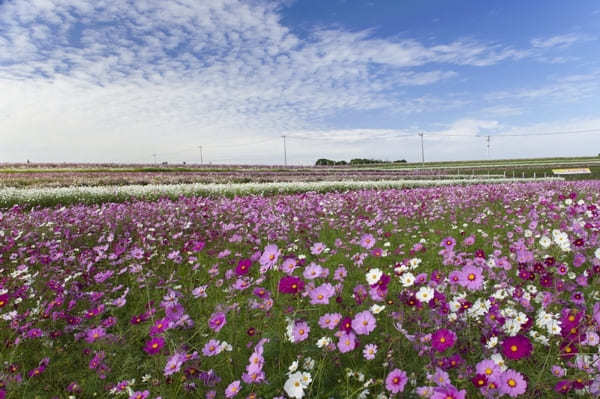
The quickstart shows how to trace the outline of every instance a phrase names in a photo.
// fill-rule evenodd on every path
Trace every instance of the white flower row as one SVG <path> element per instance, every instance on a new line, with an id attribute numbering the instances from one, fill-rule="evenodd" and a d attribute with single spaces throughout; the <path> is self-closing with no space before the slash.
<path id="1" fill-rule="evenodd" d="M 254 183 L 209 184 L 193 183 L 195 184 L 103 186 L 95 187 L 78 186 L 51 188 L 0 188 L 0 207 L 8 207 L 16 204 L 23 205 L 33 205 L 49 203 L 83 203 L 126 200 L 131 199 L 155 199 L 165 197 L 175 198 L 181 196 L 201 195 L 214 196 L 229 196 L 253 194 L 278 194 L 313 191 L 340 191 L 362 189 L 379 189 L 473 184 L 521 182 L 559 180 L 564 179 L 551 177 L 534 179 L 526 178 L 486 179 L 488 178 L 441 180 L 409 180 L 347 181 L 292 182 Z"/>

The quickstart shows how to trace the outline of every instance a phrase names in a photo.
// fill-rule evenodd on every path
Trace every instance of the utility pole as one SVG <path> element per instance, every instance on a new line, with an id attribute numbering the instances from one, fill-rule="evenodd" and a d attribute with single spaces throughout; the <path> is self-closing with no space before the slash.
<path id="1" fill-rule="evenodd" d="M 154 163 L 156 166 L 157 162 L 157 154 L 155 153 L 153 154 L 152 155 L 154 159 Z"/>
<path id="2" fill-rule="evenodd" d="M 282 135 L 283 140 L 284 156 L 284 165 L 287 166 L 287 158 L 286 141 L 286 136 L 284 135 Z"/>
<path id="3" fill-rule="evenodd" d="M 421 157 L 422 165 L 424 168 L 424 145 L 423 138 L 424 134 L 422 133 L 417 134 L 420 136 L 421 140 Z"/>
<path id="4" fill-rule="evenodd" d="M 200 151 L 201 165 L 203 164 L 203 158 L 202 145 L 199 146 Z"/>
<path id="5" fill-rule="evenodd" d="M 488 134 L 487 139 L 487 154 L 489 160 L 490 158 L 490 137 Z"/>

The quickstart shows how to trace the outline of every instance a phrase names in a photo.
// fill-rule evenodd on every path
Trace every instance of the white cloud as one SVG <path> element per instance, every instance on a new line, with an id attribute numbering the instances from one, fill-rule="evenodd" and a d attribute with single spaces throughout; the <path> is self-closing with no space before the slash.
<path id="1" fill-rule="evenodd" d="M 568 33 L 570 34 L 558 35 L 546 38 L 535 38 L 531 40 L 531 46 L 538 48 L 565 47 L 570 46 L 577 42 L 585 41 L 594 39 L 588 35 L 581 34 L 575 33 Z"/>
<path id="2" fill-rule="evenodd" d="M 161 1 L 157 0 L 31 0 L 0 3 L 0 127 L 3 134 L 2 159 L 21 160 L 28 158 L 51 161 L 71 160 L 76 161 L 149 161 L 153 152 L 162 152 L 177 160 L 202 143 L 215 159 L 237 159 L 232 153 L 251 161 L 263 150 L 263 161 L 276 158 L 269 150 L 283 132 L 322 131 L 321 120 L 340 111 L 382 110 L 406 114 L 459 107 L 463 101 L 424 94 L 409 97 L 405 92 L 409 87 L 430 85 L 457 77 L 455 65 L 486 66 L 508 60 L 517 60 L 537 54 L 530 49 L 520 49 L 466 39 L 430 46 L 409 38 L 376 38 L 370 31 L 318 30 L 309 38 L 299 37 L 282 24 L 278 11 L 290 1 L 193 0 Z M 473 131 L 486 128 L 485 123 L 464 122 L 454 127 Z M 235 146 L 249 137 L 253 138 L 250 144 Z M 266 140 L 272 140 L 266 147 L 258 145 Z M 416 68 L 427 65 L 427 71 Z"/>

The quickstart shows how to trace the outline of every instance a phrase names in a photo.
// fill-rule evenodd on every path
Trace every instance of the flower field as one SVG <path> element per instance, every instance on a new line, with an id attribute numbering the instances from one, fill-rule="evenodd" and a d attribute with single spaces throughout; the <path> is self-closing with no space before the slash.
<path id="1" fill-rule="evenodd" d="M 15 206 L 0 213 L 0 398 L 275 398 L 509 398 L 598 397 L 600 393 L 600 308 L 598 286 L 600 271 L 600 181 L 549 181 L 398 189 L 383 187 L 336 192 L 177 198 L 27 209 Z"/>

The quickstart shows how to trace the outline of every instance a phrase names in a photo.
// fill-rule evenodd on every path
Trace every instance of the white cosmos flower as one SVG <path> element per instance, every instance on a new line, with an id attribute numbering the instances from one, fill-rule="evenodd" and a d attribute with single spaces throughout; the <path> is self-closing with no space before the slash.
<path id="1" fill-rule="evenodd" d="M 411 273 L 410 272 L 406 272 L 401 275 L 399 279 L 403 286 L 404 287 L 410 287 L 414 284 L 415 280 L 415 276 Z"/>
<path id="2" fill-rule="evenodd" d="M 296 372 L 288 376 L 290 377 L 288 379 L 284 385 L 284 389 L 287 395 L 291 398 L 295 399 L 299 399 L 303 398 L 304 394 L 303 376 L 301 372 Z"/>
<path id="3" fill-rule="evenodd" d="M 366 275 L 366 279 L 369 285 L 373 285 L 377 283 L 380 279 L 383 274 L 383 273 L 380 269 L 376 268 L 374 269 L 370 269 L 368 273 Z"/>
<path id="4" fill-rule="evenodd" d="M 329 345 L 331 343 L 331 339 L 328 337 L 321 337 L 317 342 L 317 347 L 322 348 Z"/>
<path id="5" fill-rule="evenodd" d="M 552 241 L 546 236 L 542 236 L 539 241 L 540 245 L 545 249 L 546 249 L 551 245 Z"/>
<path id="6" fill-rule="evenodd" d="M 420 290 L 416 293 L 416 297 L 420 302 L 424 302 L 426 303 L 433 299 L 434 295 L 434 289 L 430 287 L 424 286 L 419 289 Z"/>
<path id="7" fill-rule="evenodd" d="M 377 314 L 384 310 L 385 308 L 385 306 L 376 304 L 374 304 L 370 307 L 370 311 L 374 314 Z"/>

